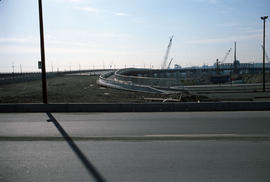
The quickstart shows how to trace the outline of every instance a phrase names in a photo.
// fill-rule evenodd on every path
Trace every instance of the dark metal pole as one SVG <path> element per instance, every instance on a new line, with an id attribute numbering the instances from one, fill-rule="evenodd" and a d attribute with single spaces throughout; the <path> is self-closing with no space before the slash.
<path id="1" fill-rule="evenodd" d="M 219 61 L 220 60 L 216 59 L 216 66 L 217 72 L 216 70 L 218 76 L 219 74 Z"/>
<path id="2" fill-rule="evenodd" d="M 40 41 L 41 55 L 42 71 L 42 89 L 43 99 L 43 103 L 45 104 L 49 103 L 47 101 L 47 91 L 46 76 L 45 59 L 44 41 L 43 24 L 42 7 L 42 0 L 38 0 L 39 10 L 39 17 L 40 33 Z"/>
<path id="3" fill-rule="evenodd" d="M 265 18 L 263 18 L 263 90 L 265 93 Z"/>
<path id="4" fill-rule="evenodd" d="M 269 16 L 264 16 L 260 18 L 263 20 L 263 92 L 265 92 L 265 21 L 268 17 Z"/>

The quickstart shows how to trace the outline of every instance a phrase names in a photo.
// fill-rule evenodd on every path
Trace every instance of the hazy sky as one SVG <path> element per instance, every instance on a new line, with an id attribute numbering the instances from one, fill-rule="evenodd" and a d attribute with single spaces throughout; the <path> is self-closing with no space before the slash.
<path id="1" fill-rule="evenodd" d="M 222 59 L 229 48 L 233 48 L 234 41 L 237 41 L 238 53 L 237 57 L 242 62 L 258 62 L 262 60 L 262 23 L 261 16 L 270 15 L 270 0 L 43 0 L 43 8 L 46 58 L 47 70 L 57 69 L 61 70 L 78 69 L 80 63 L 81 69 L 100 68 L 112 66 L 121 67 L 149 67 L 151 63 L 155 68 L 159 68 L 162 64 L 169 40 L 169 36 L 174 35 L 170 57 L 174 58 L 172 65 L 191 66 L 207 64 L 212 65 L 217 58 Z M 12 64 L 17 73 L 21 64 L 23 71 L 37 71 L 37 62 L 40 58 L 38 12 L 38 0 L 0 0 L 0 72 L 12 71 Z M 266 51 L 270 53 L 270 26 L 268 18 L 266 25 Z M 225 62 L 232 62 L 233 56 L 232 53 Z"/>

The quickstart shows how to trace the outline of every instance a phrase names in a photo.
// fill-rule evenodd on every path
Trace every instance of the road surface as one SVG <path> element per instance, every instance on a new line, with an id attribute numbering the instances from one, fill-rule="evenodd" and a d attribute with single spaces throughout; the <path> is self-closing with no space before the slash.
<path id="1" fill-rule="evenodd" d="M 92 174 L 69 141 L 63 140 L 63 133 L 60 132 L 61 128 L 72 138 L 76 146 L 106 181 L 218 181 L 257 181 L 268 182 L 270 178 L 270 112 L 265 110 L 260 112 L 186 112 L 164 113 L 52 113 L 53 120 L 45 113 L 0 114 L 0 181 L 40 181 L 94 181 Z"/>

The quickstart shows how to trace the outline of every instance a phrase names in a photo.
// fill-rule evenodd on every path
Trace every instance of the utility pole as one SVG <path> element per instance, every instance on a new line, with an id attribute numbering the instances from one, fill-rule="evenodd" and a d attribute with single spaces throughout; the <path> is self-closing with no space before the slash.
<path id="1" fill-rule="evenodd" d="M 22 65 L 20 63 L 20 72 L 22 75 Z"/>
<path id="2" fill-rule="evenodd" d="M 219 61 L 220 60 L 216 59 L 216 67 L 217 71 L 216 69 L 217 75 L 219 75 Z"/>
<path id="3" fill-rule="evenodd" d="M 267 91 L 265 89 L 265 22 L 268 17 L 269 16 L 264 16 L 260 18 L 263 20 L 263 92 Z"/>
<path id="4" fill-rule="evenodd" d="M 236 55 L 236 42 L 234 42 L 234 62 L 237 60 Z"/>
<path id="5" fill-rule="evenodd" d="M 43 23 L 42 6 L 42 0 L 38 0 L 39 12 L 39 17 L 40 33 L 40 43 L 41 55 L 42 71 L 42 87 L 43 99 L 43 103 L 46 104 L 48 103 L 47 98 L 47 89 L 46 76 L 45 59 L 44 40 Z"/>

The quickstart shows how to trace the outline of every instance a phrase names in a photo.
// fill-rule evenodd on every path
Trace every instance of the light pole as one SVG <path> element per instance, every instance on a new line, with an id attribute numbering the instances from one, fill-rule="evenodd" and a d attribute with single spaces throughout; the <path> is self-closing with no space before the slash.
<path id="1" fill-rule="evenodd" d="M 43 24 L 42 7 L 42 0 L 38 0 L 39 12 L 39 17 L 40 33 L 40 43 L 41 55 L 42 71 L 42 87 L 43 99 L 43 103 L 46 104 L 48 103 L 47 98 L 47 91 L 46 76 L 45 59 L 44 41 Z"/>
<path id="2" fill-rule="evenodd" d="M 269 16 L 264 16 L 260 18 L 263 20 L 263 92 L 265 92 L 265 22 L 268 17 Z"/>

